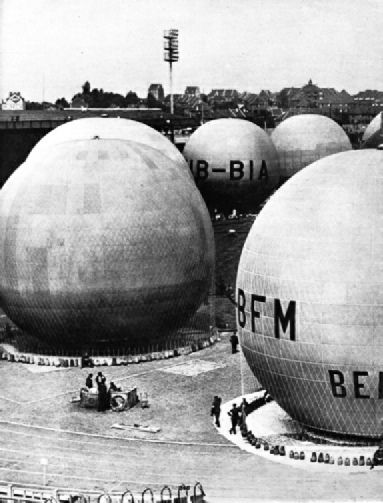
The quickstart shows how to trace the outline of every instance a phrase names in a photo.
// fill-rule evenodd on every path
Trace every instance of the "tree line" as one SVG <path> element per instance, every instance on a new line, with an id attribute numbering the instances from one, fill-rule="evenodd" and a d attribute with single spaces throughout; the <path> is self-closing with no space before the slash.
<path id="1" fill-rule="evenodd" d="M 135 92 L 130 91 L 124 96 L 120 94 L 112 92 L 107 92 L 102 89 L 94 88 L 92 89 L 88 80 L 82 86 L 82 92 L 76 94 L 72 97 L 71 102 L 76 99 L 82 100 L 88 108 L 108 108 L 112 107 L 121 108 L 126 108 L 136 106 L 143 101 L 145 101 L 148 108 L 162 108 L 165 106 L 155 98 L 150 92 L 145 100 L 140 99 Z M 46 108 L 47 103 L 32 102 L 26 101 L 26 109 L 35 110 L 40 110 Z M 60 108 L 70 108 L 70 104 L 64 97 L 56 100 L 55 105 Z"/>

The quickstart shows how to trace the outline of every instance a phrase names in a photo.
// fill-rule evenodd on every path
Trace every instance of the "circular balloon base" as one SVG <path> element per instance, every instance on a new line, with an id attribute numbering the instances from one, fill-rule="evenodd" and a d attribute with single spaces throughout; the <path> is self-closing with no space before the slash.
<path id="1" fill-rule="evenodd" d="M 21 363 L 34 364 L 50 367 L 89 367 L 123 365 L 171 358 L 186 355 L 206 348 L 214 344 L 219 339 L 217 330 L 213 330 L 209 333 L 205 334 L 193 343 L 188 339 L 183 340 L 179 339 L 167 348 L 160 348 L 153 345 L 146 348 L 137 349 L 133 351 L 124 351 L 121 347 L 107 353 L 99 351 L 95 348 L 91 351 L 80 351 L 74 354 L 67 350 L 62 352 L 51 350 L 49 354 L 37 351 L 29 351 L 25 348 L 21 349 L 10 343 L 5 342 L 0 343 L 0 359 Z"/>
<path id="2" fill-rule="evenodd" d="M 262 390 L 255 393 L 238 397 L 222 405 L 220 418 L 221 424 L 217 429 L 223 436 L 243 450 L 279 463 L 291 465 L 297 468 L 310 471 L 325 471 L 332 472 L 336 470 L 340 472 L 369 472 L 371 468 L 371 461 L 379 443 L 379 439 L 374 441 L 369 439 L 362 445 L 346 445 L 343 437 L 340 443 L 334 442 L 334 436 L 330 439 L 322 435 L 307 434 L 307 428 L 294 420 L 274 401 L 268 402 L 263 399 L 266 391 Z M 228 413 L 235 403 L 237 407 L 242 403 L 242 398 L 246 398 L 251 412 L 246 417 L 247 430 L 242 432 L 240 428 L 236 427 L 236 434 L 230 433 L 231 423 Z M 383 470 L 383 466 L 376 466 L 372 471 Z"/>
<path id="3" fill-rule="evenodd" d="M 124 355 L 136 356 L 142 354 L 169 351 L 176 351 L 180 348 L 190 348 L 190 352 L 202 349 L 203 345 L 208 343 L 217 331 L 214 327 L 214 299 L 210 294 L 208 301 L 203 303 L 195 314 L 179 326 L 150 326 L 145 331 L 138 328 L 134 331 L 116 332 L 110 331 L 110 333 L 97 332 L 91 337 L 86 333 L 68 333 L 65 338 L 58 334 L 53 334 L 49 340 L 42 335 L 34 335 L 18 328 L 4 316 L 9 327 L 0 340 L 0 344 L 7 344 L 13 347 L 16 352 L 37 355 L 63 357 L 83 357 L 84 355 L 101 357 L 106 356 L 118 357 Z"/>

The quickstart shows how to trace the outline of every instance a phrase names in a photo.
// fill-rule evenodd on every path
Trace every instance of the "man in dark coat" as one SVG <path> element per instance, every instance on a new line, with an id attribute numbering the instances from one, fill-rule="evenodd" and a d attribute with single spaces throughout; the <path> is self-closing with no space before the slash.
<path id="1" fill-rule="evenodd" d="M 89 374 L 87 378 L 86 379 L 86 387 L 89 389 L 93 388 L 93 374 Z"/>
<path id="2" fill-rule="evenodd" d="M 98 411 L 105 411 L 108 407 L 109 403 L 108 398 L 108 393 L 106 384 L 103 381 L 98 388 Z"/>
<path id="3" fill-rule="evenodd" d="M 98 372 L 97 376 L 96 377 L 96 382 L 98 388 L 102 383 L 104 384 L 106 383 L 106 379 L 102 372 Z"/>
<path id="4" fill-rule="evenodd" d="M 106 380 L 105 376 L 103 376 L 102 372 L 98 372 L 96 379 L 96 381 L 98 389 L 98 411 L 102 411 L 106 410 L 107 406 L 108 396 L 106 384 Z"/>
<path id="5" fill-rule="evenodd" d="M 235 354 L 237 352 L 237 348 L 239 341 L 238 337 L 235 332 L 232 336 L 231 334 L 230 340 L 232 347 L 232 354 Z"/>
<path id="6" fill-rule="evenodd" d="M 240 414 L 239 421 L 240 427 L 242 424 L 246 425 L 246 419 L 249 409 L 249 405 L 246 399 L 247 398 L 243 398 L 240 407 Z"/>
<path id="7" fill-rule="evenodd" d="M 236 434 L 236 426 L 238 425 L 239 417 L 239 411 L 235 404 L 233 404 L 232 408 L 228 413 L 228 414 L 231 418 L 231 424 L 232 426 L 230 430 L 229 429 L 230 434 Z"/>
<path id="8" fill-rule="evenodd" d="M 211 411 L 211 415 L 215 417 L 215 423 L 217 427 L 220 427 L 220 423 L 221 403 L 221 398 L 217 396 L 214 396 L 214 398 Z"/>

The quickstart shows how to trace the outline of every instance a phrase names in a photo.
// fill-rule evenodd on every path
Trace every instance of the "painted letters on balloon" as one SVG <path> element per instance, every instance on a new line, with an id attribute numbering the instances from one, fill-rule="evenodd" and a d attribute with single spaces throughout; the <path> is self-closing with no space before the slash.
<path id="1" fill-rule="evenodd" d="M 331 392 L 334 398 L 344 398 L 351 396 L 356 399 L 368 399 L 372 398 L 368 390 L 369 385 L 373 376 L 367 371 L 360 370 L 356 371 L 348 370 L 344 372 L 337 369 L 329 369 L 328 373 Z M 238 288 L 237 293 L 237 313 L 238 325 L 244 329 L 247 323 L 252 333 L 256 334 L 256 324 L 255 320 L 261 318 L 261 313 L 256 306 L 260 303 L 266 303 L 266 296 L 257 294 L 245 294 L 244 289 Z M 277 340 L 281 338 L 281 328 L 283 333 L 288 333 L 289 341 L 296 341 L 296 301 L 290 300 L 286 310 L 283 309 L 280 298 L 273 298 L 274 310 L 274 336 Z M 383 399 L 383 372 L 379 372 L 378 381 L 378 398 Z M 345 372 L 350 372 L 350 376 L 346 379 Z"/>
<path id="2" fill-rule="evenodd" d="M 346 379 L 343 371 L 331 368 L 328 372 L 331 391 L 334 398 L 344 398 L 351 395 L 357 399 L 369 399 L 371 397 L 366 388 L 371 378 L 368 371 L 349 371 L 352 375 L 352 379 Z M 256 333 L 256 325 L 255 320 L 261 318 L 261 312 L 257 310 L 256 303 L 265 303 L 267 299 L 265 295 L 251 294 L 245 295 L 245 291 L 238 287 L 237 294 L 237 315 L 238 323 L 241 328 L 245 328 L 247 321 L 250 326 L 251 332 Z M 274 336 L 277 340 L 281 338 L 281 328 L 284 334 L 288 332 L 290 341 L 296 341 L 296 301 L 290 300 L 286 310 L 282 308 L 280 299 L 274 298 Z M 383 372 L 379 372 L 378 399 L 383 398 Z M 352 385 L 346 384 L 352 382 Z"/>
<path id="3" fill-rule="evenodd" d="M 368 399 L 372 397 L 367 393 L 365 387 L 371 381 L 371 377 L 367 371 L 352 371 L 352 387 L 350 384 L 346 385 L 346 381 L 344 373 L 339 370 L 328 370 L 332 393 L 335 398 L 344 398 L 350 395 L 357 399 Z M 378 398 L 383 399 L 383 372 L 379 372 L 378 383 Z"/>
<path id="4" fill-rule="evenodd" d="M 285 313 L 283 311 L 280 299 L 276 298 L 274 300 L 274 337 L 280 339 L 280 327 L 285 334 L 289 327 L 289 336 L 291 341 L 296 341 L 296 301 L 291 300 Z M 238 323 L 241 328 L 245 327 L 247 319 L 246 312 L 245 313 L 246 301 L 245 292 L 240 288 L 238 288 L 237 297 L 237 305 Z M 255 305 L 256 302 L 266 303 L 266 296 L 263 296 L 255 294 L 250 294 L 250 315 L 251 331 L 255 334 L 255 318 L 260 318 L 261 314 L 256 310 Z"/>
<path id="5" fill-rule="evenodd" d="M 229 179 L 232 181 L 239 181 L 245 179 L 253 180 L 256 179 L 264 181 L 268 181 L 269 178 L 267 166 L 265 159 L 261 161 L 260 169 L 258 175 L 254 171 L 254 160 L 248 160 L 249 166 L 248 174 L 245 170 L 246 162 L 239 160 L 230 160 L 229 165 Z M 197 181 L 202 181 L 208 179 L 209 175 L 209 163 L 205 160 L 197 160 L 196 163 L 191 159 L 189 163 L 190 170 L 195 174 Z M 213 167 L 211 169 L 211 173 L 226 173 L 227 171 L 225 167 L 221 168 Z"/>

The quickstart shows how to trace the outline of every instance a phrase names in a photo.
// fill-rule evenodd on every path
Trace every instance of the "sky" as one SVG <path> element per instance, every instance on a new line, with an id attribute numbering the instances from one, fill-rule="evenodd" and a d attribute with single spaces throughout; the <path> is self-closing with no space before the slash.
<path id="1" fill-rule="evenodd" d="M 126 95 L 131 89 L 144 98 L 151 83 L 161 83 L 169 94 L 169 65 L 164 62 L 163 37 L 165 29 L 178 29 L 180 59 L 173 66 L 173 92 L 182 94 L 187 86 L 198 86 L 205 94 L 216 87 L 257 93 L 264 89 L 278 91 L 285 87 L 301 87 L 310 79 L 321 87 L 329 87 L 354 93 L 367 89 L 383 90 L 383 0 L 0 0 L 0 98 L 4 99 L 12 91 L 19 91 L 27 101 L 53 101 L 62 97 L 70 100 L 81 88 L 85 81 L 89 81 L 92 87 Z"/>

